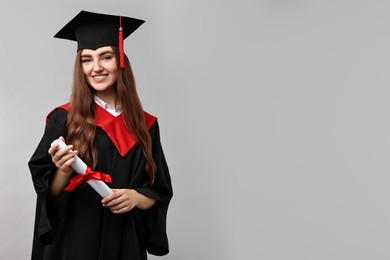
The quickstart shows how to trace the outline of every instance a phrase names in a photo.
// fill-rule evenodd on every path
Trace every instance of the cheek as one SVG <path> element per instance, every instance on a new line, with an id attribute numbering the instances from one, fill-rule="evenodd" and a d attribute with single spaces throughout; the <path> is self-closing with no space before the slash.
<path id="1" fill-rule="evenodd" d="M 108 69 L 111 73 L 116 74 L 117 74 L 118 70 L 118 65 L 117 67 L 116 61 L 114 58 L 108 65 Z"/>
<path id="2" fill-rule="evenodd" d="M 115 80 L 118 78 L 118 69 L 115 63 L 112 67 L 111 65 L 110 68 L 108 68 L 111 74 L 114 76 Z"/>
<path id="3" fill-rule="evenodd" d="M 82 68 L 83 70 L 83 74 L 84 72 L 85 76 L 88 76 L 90 74 L 92 66 L 87 65 L 83 64 Z"/>

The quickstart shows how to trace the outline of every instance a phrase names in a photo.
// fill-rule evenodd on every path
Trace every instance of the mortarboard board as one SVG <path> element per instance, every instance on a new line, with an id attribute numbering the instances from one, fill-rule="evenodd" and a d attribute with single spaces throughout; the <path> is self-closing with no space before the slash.
<path id="1" fill-rule="evenodd" d="M 131 34 L 140 26 L 145 22 L 135 18 L 120 16 L 103 14 L 84 11 L 81 11 L 58 32 L 54 37 L 57 38 L 77 41 L 77 51 L 81 49 L 90 49 L 94 50 L 104 46 L 115 46 L 120 48 L 121 59 L 120 63 L 122 68 L 124 67 L 123 50 L 123 39 L 127 38 Z"/>

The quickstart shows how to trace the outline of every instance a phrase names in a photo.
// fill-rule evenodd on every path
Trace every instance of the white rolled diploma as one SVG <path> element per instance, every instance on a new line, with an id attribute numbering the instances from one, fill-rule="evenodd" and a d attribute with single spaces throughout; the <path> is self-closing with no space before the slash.
<path id="1" fill-rule="evenodd" d="M 106 183 L 100 180 L 96 180 L 92 179 L 86 182 L 103 198 L 105 197 L 112 194 L 113 192 L 106 184 Z M 76 160 L 71 165 L 72 168 L 79 174 L 85 174 L 87 167 L 87 165 L 77 156 L 76 155 Z M 60 149 L 66 146 L 66 145 L 62 140 L 58 139 L 57 139 L 52 142 L 52 144 L 57 144 L 59 148 Z"/>

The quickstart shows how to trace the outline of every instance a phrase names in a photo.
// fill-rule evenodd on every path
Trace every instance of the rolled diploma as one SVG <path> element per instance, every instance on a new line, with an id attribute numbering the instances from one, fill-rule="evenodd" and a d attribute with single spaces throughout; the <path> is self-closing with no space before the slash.
<path id="1" fill-rule="evenodd" d="M 103 181 L 99 180 L 94 180 L 92 179 L 86 182 L 103 198 L 113 193 L 113 192 Z M 87 165 L 77 156 L 76 155 L 76 160 L 71 165 L 72 168 L 79 174 L 85 174 L 87 167 Z M 59 148 L 60 149 L 66 146 L 66 145 L 62 140 L 58 139 L 57 139 L 52 142 L 52 144 L 57 144 Z"/>

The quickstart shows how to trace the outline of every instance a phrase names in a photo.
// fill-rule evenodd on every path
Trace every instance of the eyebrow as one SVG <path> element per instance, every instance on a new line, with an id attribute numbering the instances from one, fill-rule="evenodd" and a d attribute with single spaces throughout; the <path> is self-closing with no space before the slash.
<path id="1" fill-rule="evenodd" d="M 113 56 L 114 52 L 112 51 L 107 51 L 109 50 L 105 51 L 101 53 L 98 54 L 98 56 L 103 56 L 107 54 L 112 54 Z M 90 57 L 93 55 L 89 54 L 83 54 L 82 53 L 81 58 L 86 57 Z"/>

